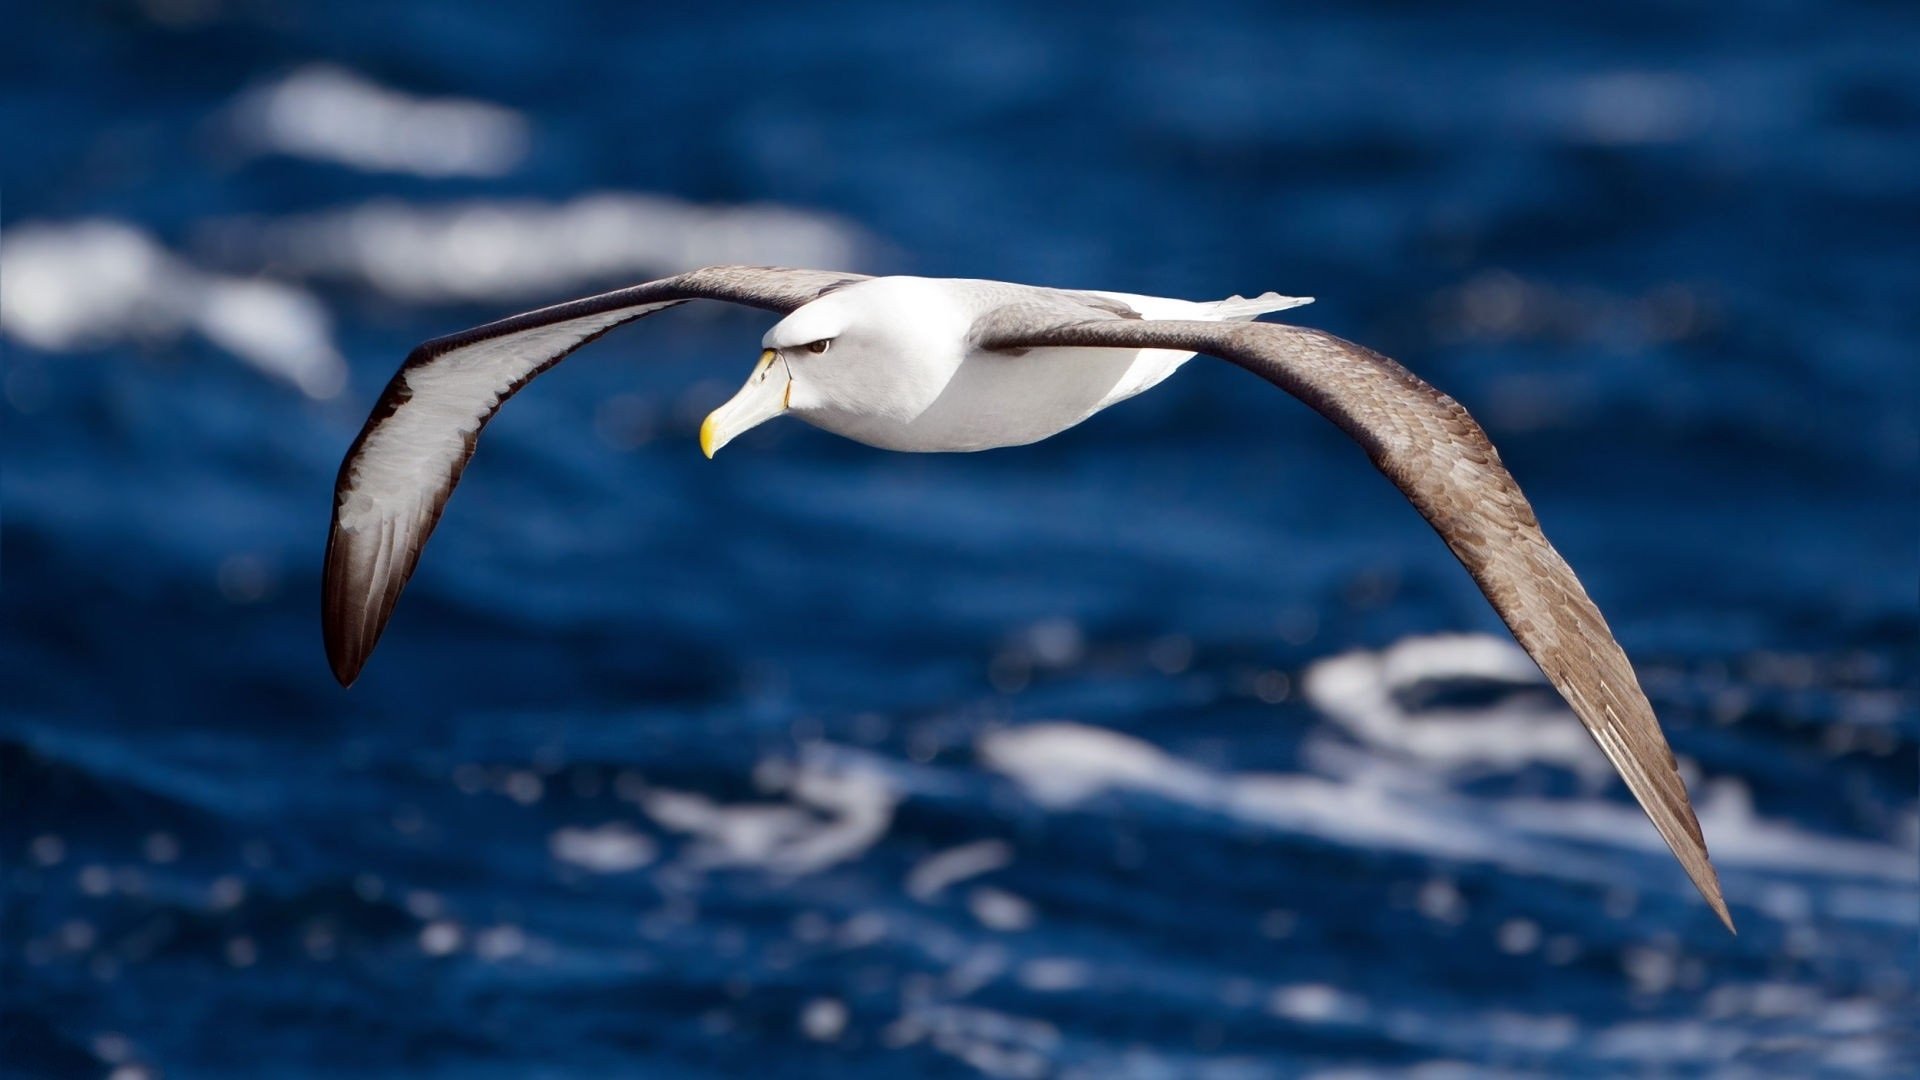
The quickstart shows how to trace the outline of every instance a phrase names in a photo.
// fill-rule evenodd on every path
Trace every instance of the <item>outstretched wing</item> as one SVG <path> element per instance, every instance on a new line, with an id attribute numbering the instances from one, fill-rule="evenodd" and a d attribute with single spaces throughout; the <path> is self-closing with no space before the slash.
<path id="1" fill-rule="evenodd" d="M 352 684 L 374 647 L 472 453 L 479 433 L 506 399 L 579 347 L 622 324 L 693 299 L 715 299 L 785 313 L 838 286 L 862 279 L 861 275 L 815 270 L 744 267 L 712 267 L 519 315 L 427 342 L 413 351 L 389 383 L 344 460 L 338 475 L 323 580 L 323 633 L 330 666 L 342 686 Z"/>
<path id="2" fill-rule="evenodd" d="M 1244 367 L 1304 401 L 1355 439 L 1432 525 L 1468 570 L 1516 638 L 1570 705 L 1618 771 L 1707 901 L 1731 931 L 1733 926 L 1684 785 L 1655 715 L 1625 654 L 1572 570 L 1545 537 L 1528 502 L 1484 433 L 1462 406 L 1387 357 L 1321 331 L 1276 324 L 1121 320 L 1090 313 L 1075 322 L 1036 323 L 1033 312 L 1008 309 L 981 317 L 972 336 L 981 348 L 1008 350 L 1053 346 L 1173 349 L 1209 353 Z"/>

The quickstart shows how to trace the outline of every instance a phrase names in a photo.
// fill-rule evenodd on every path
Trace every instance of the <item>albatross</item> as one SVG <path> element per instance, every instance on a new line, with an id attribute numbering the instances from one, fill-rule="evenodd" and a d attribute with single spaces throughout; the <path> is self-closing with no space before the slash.
<path id="1" fill-rule="evenodd" d="M 323 631 L 330 668 L 343 687 L 356 681 L 489 421 L 506 399 L 583 345 L 619 326 L 693 300 L 719 300 L 780 313 L 743 388 L 704 420 L 699 441 L 708 458 L 744 432 L 784 414 L 876 448 L 918 452 L 972 451 L 1040 441 L 1157 384 L 1199 353 L 1227 360 L 1300 399 L 1352 437 L 1440 535 L 1618 772 L 1708 904 L 1730 931 L 1734 928 L 1676 761 L 1630 663 L 1571 568 L 1545 537 L 1532 509 L 1482 429 L 1461 405 L 1386 356 L 1318 330 L 1255 319 L 1311 301 L 1277 294 L 1201 302 L 1101 291 L 1076 291 L 995 281 L 863 275 L 810 269 L 716 266 L 528 312 L 423 343 L 410 354 L 385 389 L 339 469 L 323 578 Z"/>

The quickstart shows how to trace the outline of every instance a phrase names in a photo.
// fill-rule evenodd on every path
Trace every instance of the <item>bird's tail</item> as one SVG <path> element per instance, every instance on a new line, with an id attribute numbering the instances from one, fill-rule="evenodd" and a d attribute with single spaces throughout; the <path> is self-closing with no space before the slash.
<path id="1" fill-rule="evenodd" d="M 1305 305 L 1313 302 L 1313 297 L 1291 297 L 1269 292 L 1253 298 L 1235 296 L 1215 302 L 1212 306 L 1211 316 L 1218 321 L 1249 321 L 1260 315 Z"/>

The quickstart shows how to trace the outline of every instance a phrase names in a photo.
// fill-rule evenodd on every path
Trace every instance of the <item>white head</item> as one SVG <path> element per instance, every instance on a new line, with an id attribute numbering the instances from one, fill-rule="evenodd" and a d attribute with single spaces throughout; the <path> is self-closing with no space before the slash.
<path id="1" fill-rule="evenodd" d="M 791 312 L 765 334 L 760 361 L 739 393 L 707 417 L 701 432 L 702 450 L 710 457 L 739 434 L 787 412 L 818 427 L 873 445 L 893 446 L 900 432 L 937 400 L 964 359 L 971 314 L 937 283 L 921 278 L 887 277 L 865 280 L 827 294 Z"/>

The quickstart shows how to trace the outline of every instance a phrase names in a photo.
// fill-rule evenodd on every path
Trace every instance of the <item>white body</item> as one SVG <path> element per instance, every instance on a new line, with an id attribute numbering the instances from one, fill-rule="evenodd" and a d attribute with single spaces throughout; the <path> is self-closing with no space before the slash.
<path id="1" fill-rule="evenodd" d="M 882 276 L 836 290 L 792 312 L 766 335 L 763 344 L 784 362 L 789 380 L 784 411 L 828 431 L 882 449 L 921 452 L 971 451 L 1034 443 L 1075 425 L 1104 408 L 1153 387 L 1193 356 L 1189 351 L 1039 348 L 1016 355 L 973 349 L 967 331 L 981 314 L 1020 298 L 1021 287 L 998 282 Z M 1147 319 L 1245 320 L 1307 301 L 1287 297 L 1201 302 L 1109 292 L 1086 294 L 1120 302 Z M 825 353 L 809 352 L 808 343 L 830 341 Z"/>

